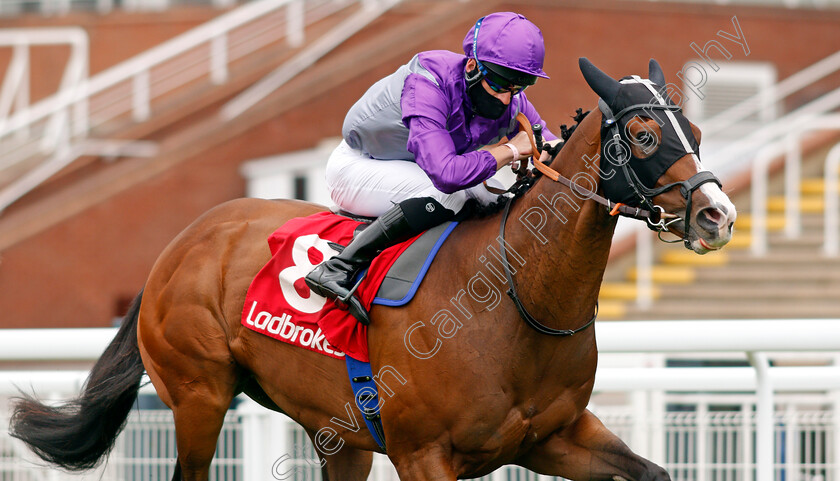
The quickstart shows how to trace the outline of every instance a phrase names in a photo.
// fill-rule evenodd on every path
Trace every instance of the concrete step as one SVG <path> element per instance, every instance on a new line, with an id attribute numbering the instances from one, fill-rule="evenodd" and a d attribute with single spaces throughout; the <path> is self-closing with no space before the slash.
<path id="1" fill-rule="evenodd" d="M 785 266 L 785 269 L 798 266 L 823 266 L 827 268 L 840 269 L 840 257 L 836 258 L 828 258 L 822 255 L 821 251 L 817 248 L 804 248 L 802 249 L 788 249 L 781 255 L 778 248 L 775 255 L 772 248 L 765 257 L 756 257 L 746 250 L 741 251 L 735 250 L 728 253 L 728 261 L 730 265 L 737 266 L 761 264 L 780 266 Z M 725 263 L 717 264 L 718 265 L 725 265 Z M 712 263 L 706 265 L 717 265 Z"/>
<path id="2" fill-rule="evenodd" d="M 621 319 L 626 316 L 628 303 L 620 301 L 604 300 L 599 299 L 598 310 L 598 319 L 609 319 L 613 320 L 617 319 Z"/>
<path id="3" fill-rule="evenodd" d="M 780 301 L 786 299 L 790 302 L 796 303 L 804 300 L 823 299 L 836 299 L 840 306 L 840 280 L 834 280 L 817 284 L 800 284 L 787 281 L 779 282 L 765 282 L 757 281 L 748 284 L 730 281 L 711 284 L 704 284 L 700 282 L 694 285 L 676 286 L 663 286 L 658 288 L 659 300 L 683 299 L 701 294 L 703 298 L 719 300 L 752 301 Z"/>
<path id="4" fill-rule="evenodd" d="M 824 224 L 822 213 L 801 213 L 800 218 L 803 230 L 816 229 L 821 230 Z M 769 231 L 782 231 L 785 226 L 785 215 L 783 211 L 776 213 L 768 213 L 766 219 L 766 224 Z M 752 226 L 752 216 L 747 208 L 742 207 L 738 214 L 735 224 L 735 232 L 741 231 L 750 230 Z"/>
<path id="5" fill-rule="evenodd" d="M 789 238 L 779 233 L 771 233 L 767 239 L 768 245 L 768 249 L 773 252 L 796 250 L 805 250 L 821 254 L 824 241 L 823 232 L 809 231 L 811 232 L 803 232 L 798 238 Z M 730 252 L 736 250 L 747 250 L 751 248 L 753 241 L 752 235 L 748 232 L 736 232 L 732 239 L 725 248 L 725 252 Z"/>
<path id="6" fill-rule="evenodd" d="M 609 300 L 618 301 L 636 300 L 638 291 L 635 283 L 627 282 L 603 282 L 599 294 L 599 298 L 605 301 Z M 658 287 L 654 286 L 651 293 L 654 298 L 658 298 L 660 291 Z"/>
<path id="7" fill-rule="evenodd" d="M 840 269 L 826 268 L 822 265 L 811 264 L 794 268 L 787 269 L 781 274 L 776 265 L 771 265 L 758 263 L 754 265 L 745 265 L 735 268 L 705 269 L 696 269 L 693 274 L 699 285 L 706 283 L 729 282 L 755 283 L 762 282 L 778 282 L 791 284 L 798 283 L 810 283 L 815 284 L 840 282 Z M 840 297 L 840 292 L 836 293 Z"/>
<path id="8" fill-rule="evenodd" d="M 695 281 L 696 277 L 696 269 L 685 266 L 679 266 L 653 265 L 651 271 L 651 275 L 652 281 L 656 284 L 689 284 Z M 634 267 L 629 269 L 626 275 L 627 281 L 635 282 L 638 276 L 637 269 Z"/>
<path id="9" fill-rule="evenodd" d="M 803 179 L 800 183 L 800 192 L 804 195 L 820 195 L 824 194 L 825 188 L 825 183 L 824 179 L 820 178 L 810 178 L 808 179 Z"/>
<path id="10" fill-rule="evenodd" d="M 800 184 L 800 190 L 803 195 L 823 195 L 825 192 L 825 180 L 822 178 L 809 178 L 807 179 L 803 179 Z"/>
<path id="11" fill-rule="evenodd" d="M 768 231 L 779 231 L 783 230 L 786 224 L 785 216 L 782 214 L 769 214 L 766 218 L 765 224 Z M 739 212 L 738 216 L 735 222 L 735 231 L 748 231 L 752 228 L 753 220 L 752 216 L 749 214 L 743 214 Z"/>
<path id="12" fill-rule="evenodd" d="M 807 195 L 800 198 L 800 211 L 804 213 L 822 213 L 824 209 L 824 200 L 823 196 Z M 768 212 L 777 213 L 782 213 L 785 209 L 785 196 L 772 196 L 767 199 L 767 206 Z"/>
<path id="13" fill-rule="evenodd" d="M 670 249 L 661 253 L 659 257 L 659 264 L 669 266 L 722 266 L 728 263 L 730 255 L 726 250 L 709 253 L 705 255 L 699 255 L 692 251 L 685 249 Z"/>
<path id="14" fill-rule="evenodd" d="M 704 296 L 703 299 L 690 298 L 678 299 L 663 299 L 656 302 L 650 310 L 642 310 L 633 304 L 629 303 L 622 319 L 632 320 L 653 319 L 715 319 L 812 318 L 840 318 L 840 296 L 835 300 L 809 300 L 793 302 L 788 299 L 767 300 L 729 299 L 720 300 Z M 698 293 L 702 293 L 702 288 L 698 288 Z M 795 323 L 790 327 L 795 329 Z"/>
<path id="15" fill-rule="evenodd" d="M 771 250 L 776 249 L 809 251 L 819 255 L 824 243 L 824 237 L 822 232 L 805 232 L 795 238 L 789 238 L 781 234 L 771 234 L 768 238 L 768 248 Z"/>

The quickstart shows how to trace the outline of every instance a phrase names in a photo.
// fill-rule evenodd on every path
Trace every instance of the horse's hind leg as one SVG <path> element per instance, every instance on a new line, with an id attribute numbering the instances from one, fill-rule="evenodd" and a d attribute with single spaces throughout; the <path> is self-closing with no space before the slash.
<path id="1" fill-rule="evenodd" d="M 357 449 L 344 445 L 337 452 L 330 454 L 326 454 L 316 449 L 320 458 L 322 475 L 323 481 L 364 481 L 367 479 L 371 469 L 373 453 L 369 451 L 365 451 Z M 316 432 L 307 430 L 309 436 L 314 444 Z"/>
<path id="2" fill-rule="evenodd" d="M 217 439 L 223 424 L 225 415 L 235 394 L 237 372 L 224 337 L 209 330 L 192 330 L 180 327 L 189 323 L 178 325 L 178 329 L 164 329 L 165 321 L 158 324 L 140 323 L 139 336 L 144 365 L 160 397 L 173 411 L 175 424 L 178 459 L 182 481 L 204 481 L 208 479 L 210 465 L 215 452 Z M 212 326 L 211 322 L 205 322 L 203 326 Z"/>
<path id="3" fill-rule="evenodd" d="M 183 364 L 182 370 L 179 374 L 182 384 L 175 386 L 168 384 L 167 391 L 172 403 L 169 407 L 173 410 L 176 435 L 176 441 L 178 457 L 177 462 L 180 468 L 180 479 L 172 478 L 177 481 L 206 481 L 209 477 L 209 471 L 212 459 L 215 453 L 217 440 L 223 424 L 225 415 L 234 395 L 233 388 L 235 381 L 233 373 L 222 370 L 199 373 L 195 366 L 203 364 L 193 360 L 194 364 L 188 363 Z"/>
<path id="4" fill-rule="evenodd" d="M 589 411 L 585 411 L 583 415 L 572 425 L 556 433 L 534 448 L 521 459 L 517 460 L 518 464 L 541 474 L 560 476 L 576 481 L 671 481 L 670 477 L 664 469 L 634 453 L 612 433 Z"/>
<path id="5" fill-rule="evenodd" d="M 198 388 L 175 408 L 174 412 L 178 458 L 178 462 L 181 468 L 181 480 L 186 481 L 204 481 L 208 479 L 211 462 L 215 453 L 217 440 L 224 421 L 224 417 L 230 402 L 230 397 L 225 404 L 209 390 Z M 205 398 L 216 398 L 209 400 Z"/>

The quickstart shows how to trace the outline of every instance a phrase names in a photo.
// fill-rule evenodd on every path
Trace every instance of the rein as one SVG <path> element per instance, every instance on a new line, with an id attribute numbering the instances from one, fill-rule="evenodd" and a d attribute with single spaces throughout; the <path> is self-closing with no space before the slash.
<path id="1" fill-rule="evenodd" d="M 564 185 L 583 198 L 592 200 L 606 207 L 612 216 L 619 215 L 640 220 L 646 220 L 653 224 L 659 223 L 661 218 L 662 209 L 647 210 L 637 207 L 633 207 L 620 203 L 613 202 L 573 182 L 542 162 L 537 161 L 533 163 L 536 169 L 542 174 L 553 181 Z M 539 152 L 532 127 L 526 116 L 520 112 L 516 117 L 521 129 L 527 132 L 533 152 Z"/>
<path id="2" fill-rule="evenodd" d="M 589 321 L 576 329 L 555 329 L 544 325 L 529 313 L 518 296 L 506 252 L 505 227 L 514 198 L 510 196 L 506 202 L 500 225 L 500 253 L 503 267 L 509 288 L 506 293 L 510 296 L 520 315 L 530 327 L 540 333 L 552 336 L 565 337 L 571 336 L 584 330 L 591 326 L 597 318 L 598 310 L 598 305 L 596 300 L 595 312 Z M 621 215 L 641 219 L 650 219 L 651 213 L 639 208 L 632 208 L 623 204 L 613 203 L 607 199 L 576 184 L 541 162 L 537 161 L 533 163 L 541 173 L 552 180 L 568 187 L 578 194 L 604 205 L 609 209 L 612 215 Z M 531 144 L 532 152 L 540 153 L 533 130 L 526 116 L 520 112 L 516 118 L 522 129 L 527 132 Z M 524 171 L 526 167 L 523 163 L 522 170 Z"/>
<path id="3" fill-rule="evenodd" d="M 513 200 L 513 198 L 509 198 L 506 203 L 500 226 L 500 251 L 502 263 L 509 287 L 507 293 L 513 301 L 520 315 L 528 325 L 540 333 L 553 336 L 566 337 L 571 336 L 586 329 L 592 325 L 597 318 L 598 310 L 598 305 L 596 300 L 595 312 L 593 316 L 587 323 L 580 327 L 572 330 L 566 329 L 555 329 L 544 325 L 531 315 L 524 306 L 519 298 L 514 284 L 510 266 L 506 255 L 505 228 L 506 223 Z"/>
<path id="4" fill-rule="evenodd" d="M 720 181 L 711 172 L 705 171 L 699 172 L 687 180 L 670 184 L 654 189 L 649 189 L 641 183 L 626 161 L 621 163 L 622 170 L 627 181 L 647 209 L 614 202 L 575 183 L 536 159 L 533 166 L 544 176 L 567 187 L 583 199 L 590 199 L 606 207 L 612 216 L 618 215 L 646 221 L 650 229 L 658 231 L 660 240 L 662 232 L 668 232 L 670 225 L 681 220 L 685 222 L 682 241 L 690 249 L 689 229 L 692 193 L 705 183 L 712 182 L 720 185 Z M 586 329 L 594 323 L 598 312 L 597 301 L 594 315 L 587 323 L 573 330 L 551 328 L 541 323 L 529 313 L 518 297 L 506 253 L 505 228 L 514 197 L 508 197 L 500 223 L 501 258 L 508 285 L 507 293 L 511 298 L 520 315 L 530 327 L 543 334 L 562 337 L 571 336 Z M 663 104 L 636 104 L 621 110 L 616 116 L 602 99 L 598 104 L 604 118 L 604 125 L 616 140 L 620 140 L 617 120 L 626 114 L 643 108 L 665 110 L 674 110 L 680 108 Z M 686 198 L 686 214 L 684 219 L 672 214 L 665 213 L 663 208 L 653 203 L 652 198 L 679 186 L 681 194 Z M 532 152 L 539 154 L 542 149 L 538 147 L 533 128 L 525 115 L 520 112 L 516 117 L 521 129 L 527 132 L 531 145 Z M 528 164 L 522 163 L 519 169 L 515 169 L 524 182 Z M 511 189 L 517 189 L 516 183 Z"/>

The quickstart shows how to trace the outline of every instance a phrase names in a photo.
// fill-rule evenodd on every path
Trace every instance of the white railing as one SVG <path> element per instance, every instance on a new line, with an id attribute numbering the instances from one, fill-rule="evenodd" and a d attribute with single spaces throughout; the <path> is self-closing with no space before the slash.
<path id="1" fill-rule="evenodd" d="M 69 46 L 70 52 L 58 87 L 59 91 L 69 88 L 87 78 L 89 66 L 89 39 L 84 29 L 76 27 L 63 27 L 57 28 L 0 29 L 0 48 L 12 47 L 12 55 L 8 65 L 0 94 L 0 126 L 4 125 L 7 117 L 14 111 L 20 112 L 29 106 L 30 99 L 29 89 L 31 74 L 31 51 L 33 46 Z"/>
<path id="2" fill-rule="evenodd" d="M 820 471 L 823 480 L 840 481 L 840 348 L 840 319 L 791 319 L 787 320 L 606 322 L 596 324 L 600 352 L 606 356 L 633 353 L 658 353 L 662 356 L 681 356 L 695 351 L 699 359 L 721 353 L 740 353 L 749 359 L 753 367 L 666 368 L 660 362 L 646 363 L 655 367 L 601 367 L 596 377 L 595 392 L 628 392 L 636 407 L 619 415 L 609 406 L 593 406 L 594 410 L 627 439 L 633 438 L 633 448 L 678 472 L 694 473 L 673 479 L 716 479 L 703 474 L 722 470 L 755 471 L 758 480 L 772 480 L 774 472 L 786 474 L 788 481 L 800 468 Z M 117 329 L 0 330 L 0 361 L 39 361 L 90 360 L 98 358 Z M 236 415 L 241 417 L 241 434 L 247 459 L 242 462 L 242 479 L 265 479 L 273 461 L 285 453 L 296 459 L 295 450 L 303 449 L 302 431 L 249 401 L 241 405 Z M 52 400 L 77 389 L 87 373 L 81 371 L 51 372 L 0 372 L 0 396 L 16 392 L 16 385 L 28 391 L 47 393 Z M 825 452 L 821 462 L 778 458 L 778 453 L 787 452 L 790 457 L 802 446 L 778 437 L 780 431 L 800 433 L 802 424 L 815 416 Z M 733 393 L 734 398 L 722 398 L 714 403 L 699 403 L 694 415 L 666 413 L 665 404 L 679 392 L 705 392 Z M 721 457 L 714 432 L 718 428 L 723 435 L 740 425 L 740 438 L 742 456 L 735 466 L 710 462 Z M 811 363 L 816 355 L 831 363 L 821 366 L 771 367 L 768 360 L 792 351 Z M 817 403 L 825 406 L 813 415 L 789 407 L 798 398 L 784 392 L 824 393 Z M 689 437 L 705 447 L 688 459 L 672 452 L 675 436 Z M 726 415 L 709 412 L 712 404 L 733 404 L 736 397 L 741 413 L 726 422 L 715 420 Z M 504 468 L 487 479 L 509 479 L 516 468 Z M 378 463 L 373 471 L 388 480 L 389 468 Z M 278 422 L 291 433 L 276 439 Z M 161 461 L 125 461 L 130 456 L 118 454 L 123 463 L 157 463 Z M 778 424 L 785 415 L 797 422 Z M 784 404 L 785 412 L 779 413 L 773 407 Z M 743 392 L 755 392 L 745 402 Z M 753 425 L 757 437 L 752 445 Z M 814 409 L 809 401 L 803 409 Z M 124 436 L 133 436 L 130 428 Z"/>
<path id="3" fill-rule="evenodd" d="M 797 238 L 801 232 L 800 197 L 801 165 L 802 158 L 801 149 L 802 138 L 808 133 L 819 130 L 840 130 L 840 114 L 827 114 L 792 125 L 789 132 L 778 140 L 760 149 L 756 155 L 752 170 L 751 195 L 751 212 L 752 216 L 751 237 L 751 253 L 756 256 L 764 256 L 767 252 L 767 219 L 768 172 L 771 162 L 780 156 L 784 156 L 785 168 L 784 192 L 785 196 L 785 233 L 788 238 Z M 825 180 L 827 184 L 833 178 L 835 185 L 838 172 L 836 167 L 831 171 L 827 157 L 826 161 Z M 824 231 L 825 239 L 825 253 L 830 255 L 831 231 L 827 223 Z M 825 194 L 827 206 L 831 203 L 836 203 L 836 189 L 833 198 L 827 187 Z M 830 209 L 826 208 L 825 214 L 827 222 L 831 216 Z"/>
<path id="4" fill-rule="evenodd" d="M 757 6 L 794 8 L 813 9 L 835 9 L 840 8 L 840 1 L 836 0 L 689 0 L 690 3 L 710 4 L 737 5 L 741 4 L 753 7 Z M 669 0 L 672 2 L 687 3 L 686 0 Z M 651 1 L 659 1 L 657 0 L 648 0 Z"/>
<path id="5" fill-rule="evenodd" d="M 825 255 L 829 257 L 837 257 L 840 253 L 840 188 L 838 188 L 838 176 L 840 176 L 840 143 L 837 143 L 828 153 L 825 161 L 824 170 L 824 208 L 824 243 L 823 250 Z"/>
<path id="6" fill-rule="evenodd" d="M 724 132 L 731 127 L 764 110 L 769 105 L 777 103 L 794 93 L 824 78 L 840 69 L 840 50 L 826 57 L 777 83 L 768 91 L 758 93 L 736 104 L 712 117 L 701 122 L 699 126 L 705 136 L 711 136 Z"/>
<path id="7" fill-rule="evenodd" d="M 46 16 L 64 15 L 74 10 L 93 11 L 102 14 L 108 13 L 116 7 L 128 11 L 161 11 L 183 3 L 179 0 L 124 0 L 120 2 L 113 0 L 3 0 L 0 4 L 0 16 L 7 16 L 18 15 L 24 12 L 36 11 Z M 204 0 L 205 4 L 220 8 L 226 8 L 234 5 L 235 0 Z"/>
<path id="8" fill-rule="evenodd" d="M 382 11 L 370 7 L 374 0 L 258 0 L 242 6 L 98 74 L 73 84 L 53 95 L 12 115 L 0 123 L 0 143 L 3 147 L 0 168 L 16 167 L 31 172 L 28 178 L 7 188 L 0 204 L 0 211 L 75 159 L 73 147 L 88 136 L 105 136 L 126 126 L 149 119 L 154 111 L 162 106 L 170 107 L 179 90 L 204 84 L 217 85 L 227 82 L 230 68 L 238 61 L 255 52 L 278 48 L 283 40 L 291 48 L 303 45 L 305 27 L 343 9 L 359 4 L 368 17 Z M 325 53 L 323 49 L 313 52 L 309 47 L 296 58 L 294 75 Z M 37 165 L 49 165 L 38 172 L 32 172 Z M 348 19 L 358 22 L 360 17 L 353 15 Z"/>
<path id="9" fill-rule="evenodd" d="M 402 0 L 361 0 L 362 6 L 361 10 L 347 18 L 345 22 L 319 38 L 310 45 L 308 49 L 286 62 L 273 72 L 225 104 L 220 111 L 221 118 L 228 121 L 240 115 L 274 92 L 296 75 L 369 24 L 387 10 L 398 4 Z"/>

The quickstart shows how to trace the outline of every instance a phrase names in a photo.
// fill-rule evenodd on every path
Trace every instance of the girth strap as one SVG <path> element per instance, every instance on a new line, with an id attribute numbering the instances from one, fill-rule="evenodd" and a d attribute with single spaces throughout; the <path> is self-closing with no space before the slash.
<path id="1" fill-rule="evenodd" d="M 382 451 L 386 452 L 385 438 L 380 413 L 380 401 L 377 386 L 374 381 L 370 363 L 357 360 L 348 355 L 344 355 L 356 405 L 362 414 L 366 425 L 375 441 Z"/>

